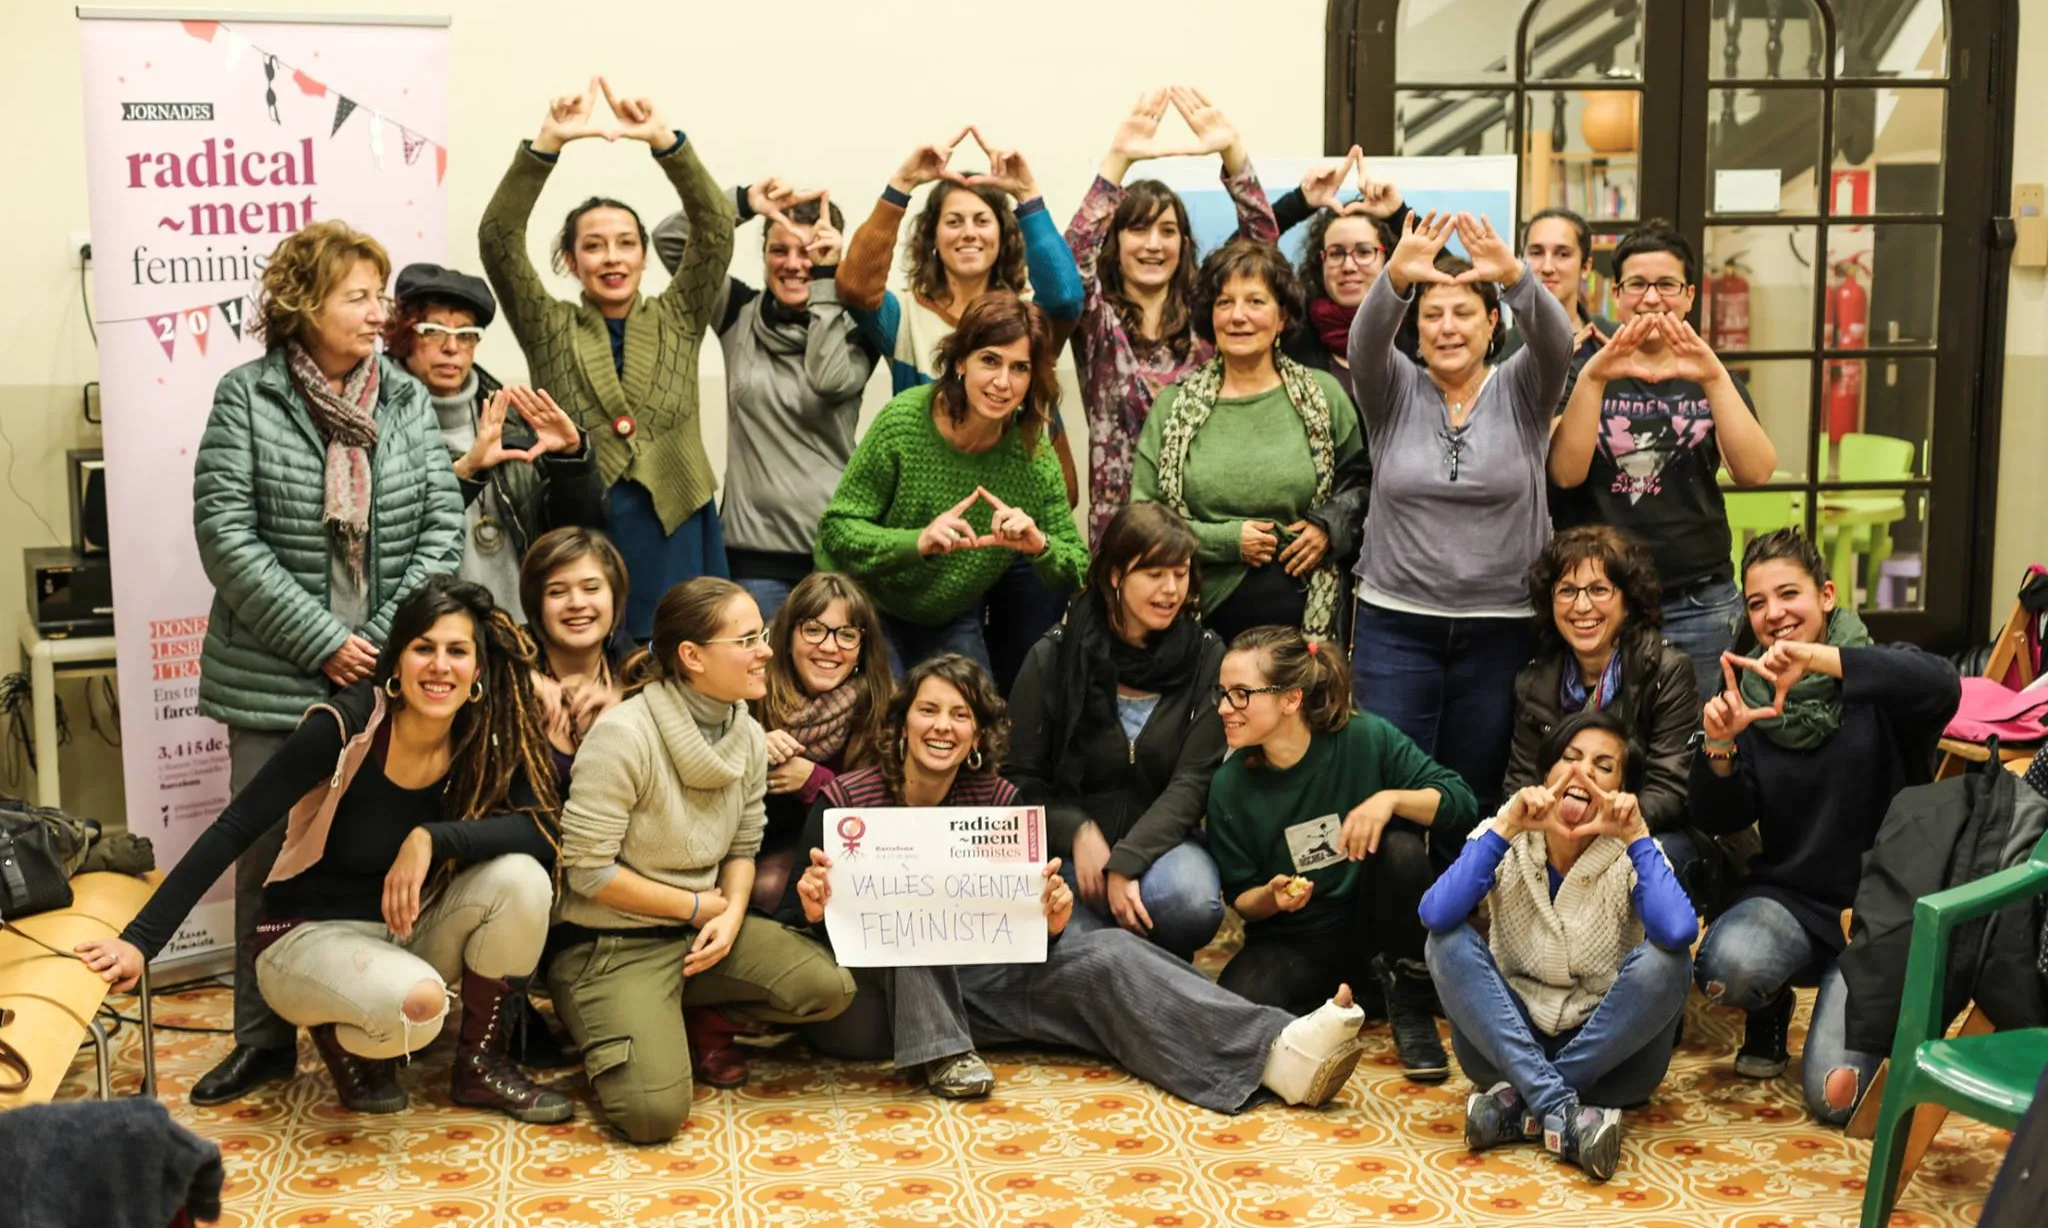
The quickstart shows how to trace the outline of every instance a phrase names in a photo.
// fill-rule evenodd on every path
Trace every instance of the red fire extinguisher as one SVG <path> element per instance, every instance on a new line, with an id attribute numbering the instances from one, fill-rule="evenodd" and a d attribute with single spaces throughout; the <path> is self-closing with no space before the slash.
<path id="1" fill-rule="evenodd" d="M 1862 350 L 1867 347 L 1868 323 L 1868 295 L 1860 276 L 1869 273 L 1863 264 L 1863 253 L 1858 252 L 1832 265 L 1837 279 L 1827 294 L 1827 336 L 1833 348 Z M 1838 443 L 1844 435 L 1861 429 L 1865 372 L 1864 359 L 1834 359 L 1828 363 L 1826 422 L 1830 443 Z"/>
<path id="2" fill-rule="evenodd" d="M 1750 350 L 1751 344 L 1750 289 L 1746 267 L 1739 262 L 1739 256 L 1747 253 L 1737 253 L 1722 264 L 1720 272 L 1707 280 L 1706 301 L 1703 312 L 1707 325 L 1709 345 L 1719 354 Z M 1746 377 L 1747 369 L 1730 365 L 1731 373 Z"/>

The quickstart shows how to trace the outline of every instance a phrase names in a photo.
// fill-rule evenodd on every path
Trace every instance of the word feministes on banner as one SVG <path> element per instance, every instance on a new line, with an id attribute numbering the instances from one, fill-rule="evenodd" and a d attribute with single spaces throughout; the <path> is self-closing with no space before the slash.
<path id="1" fill-rule="evenodd" d="M 1044 962 L 1049 937 L 1042 905 L 1046 843 L 1043 810 L 1037 807 L 979 809 L 975 807 L 832 809 L 825 814 L 826 850 L 833 859 L 825 921 L 837 961 L 848 967 L 938 966 Z"/>

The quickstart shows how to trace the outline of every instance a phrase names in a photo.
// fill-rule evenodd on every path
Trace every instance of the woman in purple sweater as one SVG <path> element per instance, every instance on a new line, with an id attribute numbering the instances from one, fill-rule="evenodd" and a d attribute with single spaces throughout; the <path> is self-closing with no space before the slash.
<path id="1" fill-rule="evenodd" d="M 1122 185 L 1132 164 L 1156 157 L 1219 153 L 1223 184 L 1236 206 L 1238 236 L 1270 244 L 1279 239 L 1275 219 L 1235 125 L 1197 90 L 1179 86 L 1143 94 L 1119 126 L 1097 176 L 1065 234 L 1085 289 L 1082 313 L 1073 336 L 1073 347 L 1089 429 L 1089 542 L 1094 546 L 1113 515 L 1130 500 L 1136 443 L 1158 390 L 1181 379 L 1212 357 L 1215 347 L 1196 333 L 1191 313 L 1198 260 L 1186 206 L 1177 193 L 1155 178 Z M 1157 131 L 1169 102 L 1196 136 L 1190 148 L 1162 141 Z"/>
<path id="2" fill-rule="evenodd" d="M 1354 633 L 1355 695 L 1359 706 L 1390 721 L 1470 785 L 1484 814 L 1498 804 L 1512 736 L 1513 679 L 1533 650 L 1531 612 L 1521 580 L 1549 537 L 1545 468 L 1551 420 L 1569 367 L 1573 337 L 1565 314 L 1484 218 L 1431 216 L 1408 219 L 1397 247 L 1353 320 L 1349 358 L 1374 476 L 1372 506 L 1358 563 Z M 1527 339 L 1524 348 L 1495 366 L 1504 333 L 1499 310 L 1505 300 Z M 1457 855 L 1464 831 L 1432 830 L 1432 855 L 1441 866 Z M 1404 325 L 1415 330 L 1422 366 L 1402 358 L 1394 343 Z M 1455 230 L 1470 262 L 1442 251 Z"/>

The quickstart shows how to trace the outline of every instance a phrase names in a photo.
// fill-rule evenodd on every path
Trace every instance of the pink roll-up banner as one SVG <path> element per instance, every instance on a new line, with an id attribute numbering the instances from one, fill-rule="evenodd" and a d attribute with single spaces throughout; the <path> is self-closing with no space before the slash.
<path id="1" fill-rule="evenodd" d="M 160 867 L 173 866 L 229 801 L 226 729 L 196 712 L 201 653 L 213 592 L 199 562 L 192 517 L 194 455 L 221 376 L 264 352 L 249 329 L 267 257 L 282 239 L 311 222 L 340 219 L 383 243 L 396 269 L 415 261 L 444 262 L 448 39 L 446 18 L 327 17 L 80 8 L 85 129 L 117 647 L 127 816 L 131 830 L 152 840 Z M 231 884 L 221 882 L 161 956 L 166 962 L 232 945 Z"/>

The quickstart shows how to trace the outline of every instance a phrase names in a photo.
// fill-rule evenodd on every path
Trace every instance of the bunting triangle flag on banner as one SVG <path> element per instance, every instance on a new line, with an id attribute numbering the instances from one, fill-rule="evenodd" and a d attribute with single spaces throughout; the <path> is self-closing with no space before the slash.
<path id="1" fill-rule="evenodd" d="M 233 298 L 214 304 L 224 322 L 229 326 L 238 342 L 243 338 L 243 298 Z"/>
<path id="2" fill-rule="evenodd" d="M 177 332 L 177 313 L 167 313 L 160 315 L 146 317 L 145 322 L 152 331 L 165 353 L 168 360 L 174 358 L 174 349 Z"/>
<path id="3" fill-rule="evenodd" d="M 403 149 L 403 157 L 406 165 L 412 165 L 416 163 L 420 152 L 425 143 L 425 138 L 400 126 Z"/>
<path id="4" fill-rule="evenodd" d="M 447 148 L 436 145 L 436 179 L 437 185 L 443 181 L 447 165 Z"/>
<path id="5" fill-rule="evenodd" d="M 304 71 L 294 69 L 293 74 L 294 82 L 304 95 L 316 97 L 325 96 L 328 87 L 308 76 Z"/>
<path id="6" fill-rule="evenodd" d="M 187 34 L 196 39 L 209 42 L 213 41 L 220 24 L 218 21 L 195 20 L 185 20 L 180 22 Z"/>
<path id="7" fill-rule="evenodd" d="M 245 37 L 230 28 L 227 35 L 226 65 L 229 70 L 234 70 L 250 45 Z"/>
<path id="8" fill-rule="evenodd" d="M 368 136 L 371 153 L 375 166 L 381 171 L 384 166 L 384 129 L 382 116 L 373 111 L 368 121 Z"/>
<path id="9" fill-rule="evenodd" d="M 338 101 L 330 136 L 337 134 L 340 128 L 351 114 L 357 105 L 353 100 L 337 94 Z"/>
<path id="10" fill-rule="evenodd" d="M 206 351 L 206 344 L 210 323 L 211 305 L 191 309 L 184 313 L 186 329 L 203 356 Z"/>

